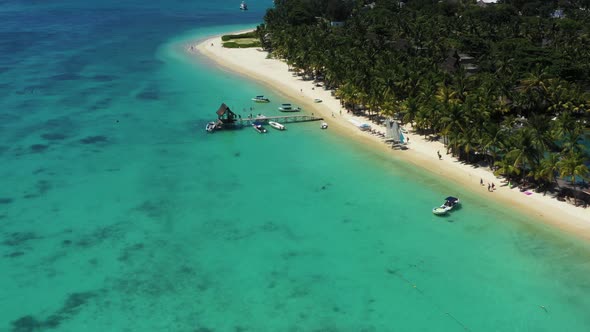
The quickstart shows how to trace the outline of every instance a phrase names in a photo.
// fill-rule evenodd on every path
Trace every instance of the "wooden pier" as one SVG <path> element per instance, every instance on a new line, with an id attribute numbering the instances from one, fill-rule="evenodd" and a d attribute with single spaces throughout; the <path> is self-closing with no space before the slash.
<path id="1" fill-rule="evenodd" d="M 250 125 L 254 123 L 268 123 L 268 121 L 273 121 L 281 123 L 289 123 L 302 122 L 319 121 L 324 119 L 313 115 L 285 115 L 283 116 L 263 116 L 249 117 L 236 119 L 236 124 L 241 125 Z"/>
<path id="2" fill-rule="evenodd" d="M 285 123 L 306 122 L 323 120 L 323 118 L 312 115 L 293 114 L 277 116 L 266 116 L 259 114 L 255 116 L 251 115 L 247 117 L 243 117 L 231 111 L 229 107 L 226 104 L 222 103 L 216 113 L 218 117 L 217 122 L 210 122 L 207 126 L 207 131 L 211 132 L 217 130 L 235 128 L 240 128 L 245 126 L 249 126 L 255 123 L 260 124 L 266 124 L 270 121 L 273 121 L 281 123 Z"/>

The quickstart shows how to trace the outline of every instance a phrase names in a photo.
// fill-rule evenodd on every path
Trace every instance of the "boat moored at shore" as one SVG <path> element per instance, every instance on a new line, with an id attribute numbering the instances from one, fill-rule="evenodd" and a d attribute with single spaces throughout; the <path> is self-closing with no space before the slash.
<path id="1" fill-rule="evenodd" d="M 321 127 L 321 129 L 327 129 L 328 128 L 328 124 L 326 122 L 322 122 Z"/>
<path id="2" fill-rule="evenodd" d="M 299 107 L 295 107 L 292 105 L 288 103 L 283 103 L 285 104 L 280 104 L 282 105 L 278 107 L 279 111 L 284 112 L 297 112 L 301 111 L 301 108 Z"/>

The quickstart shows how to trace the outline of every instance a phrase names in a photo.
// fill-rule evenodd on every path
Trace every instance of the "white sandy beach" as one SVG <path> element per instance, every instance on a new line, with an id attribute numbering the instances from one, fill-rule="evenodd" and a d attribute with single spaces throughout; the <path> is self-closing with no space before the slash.
<path id="1" fill-rule="evenodd" d="M 330 131 L 356 140 L 371 147 L 394 154 L 400 159 L 420 167 L 439 176 L 443 176 L 471 190 L 476 194 L 486 195 L 486 199 L 493 199 L 502 204 L 507 204 L 534 218 L 580 237 L 590 240 L 590 210 L 581 207 L 577 207 L 570 203 L 559 201 L 549 195 L 545 196 L 541 193 L 524 194 L 517 188 L 511 189 L 499 178 L 495 177 L 489 168 L 472 166 L 461 163 L 457 159 L 445 154 L 446 150 L 442 143 L 426 141 L 422 136 L 412 133 L 411 127 L 406 126 L 410 139 L 407 150 L 395 150 L 383 143 L 382 139 L 358 129 L 348 120 L 355 118 L 362 122 L 366 122 L 383 133 L 386 128 L 377 126 L 366 119 L 355 117 L 340 106 L 340 101 L 331 96 L 331 91 L 315 87 L 313 81 L 305 81 L 289 72 L 287 64 L 275 59 L 267 59 L 267 52 L 253 48 L 243 49 L 227 49 L 222 47 L 221 37 L 217 36 L 186 48 L 191 52 L 197 52 L 206 56 L 221 66 L 233 72 L 239 73 L 257 81 L 290 97 L 309 113 L 313 112 L 324 117 L 330 126 Z M 488 192 L 487 183 L 495 183 L 496 191 Z M 442 161 L 437 158 L 437 150 L 442 154 Z M 322 103 L 313 103 L 316 98 L 322 99 Z M 480 186 L 480 179 L 484 180 L 484 186 Z"/>

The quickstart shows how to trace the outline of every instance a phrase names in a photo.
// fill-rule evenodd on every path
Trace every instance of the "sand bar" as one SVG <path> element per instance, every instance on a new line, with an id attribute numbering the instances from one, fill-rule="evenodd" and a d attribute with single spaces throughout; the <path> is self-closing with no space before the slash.
<path id="1" fill-rule="evenodd" d="M 510 189 L 501 179 L 496 177 L 487 167 L 476 167 L 462 163 L 445 153 L 446 149 L 442 143 L 427 141 L 424 137 L 412 133 L 411 127 L 406 126 L 410 139 L 407 150 L 393 150 L 378 137 L 359 130 L 350 120 L 355 119 L 361 122 L 370 123 L 373 128 L 385 132 L 385 128 L 377 126 L 364 118 L 354 116 L 341 107 L 339 100 L 331 96 L 331 91 L 315 87 L 313 81 L 305 81 L 288 70 L 287 64 L 277 59 L 267 59 L 268 53 L 257 48 L 235 49 L 222 48 L 221 36 L 217 36 L 187 47 L 187 51 L 204 55 L 222 67 L 257 81 L 292 98 L 294 103 L 301 105 L 307 110 L 325 118 L 330 126 L 330 130 L 373 148 L 395 154 L 399 159 L 420 167 L 438 176 L 443 176 L 478 194 L 485 195 L 486 199 L 496 200 L 500 204 L 506 204 L 538 220 L 584 239 L 590 240 L 590 210 L 557 200 L 549 195 L 534 192 L 527 196 L 517 188 Z M 487 183 L 495 183 L 497 189 L 493 192 L 488 192 Z M 438 160 L 437 151 L 442 154 L 442 159 Z M 314 99 L 321 99 L 322 103 L 314 103 Z M 485 186 L 479 185 L 482 178 Z"/>

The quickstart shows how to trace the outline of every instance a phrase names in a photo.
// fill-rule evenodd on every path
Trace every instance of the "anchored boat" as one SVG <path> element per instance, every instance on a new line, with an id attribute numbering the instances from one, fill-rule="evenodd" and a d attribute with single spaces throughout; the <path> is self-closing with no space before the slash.
<path id="1" fill-rule="evenodd" d="M 437 207 L 433 208 L 432 212 L 436 215 L 444 215 L 450 211 L 458 205 L 459 205 L 460 201 L 458 198 L 450 196 L 446 198 L 444 203 L 439 207 Z"/>
<path id="2" fill-rule="evenodd" d="M 253 98 L 252 97 L 252 101 L 259 103 L 269 103 L 270 101 L 270 100 L 262 95 L 260 95 Z"/>

